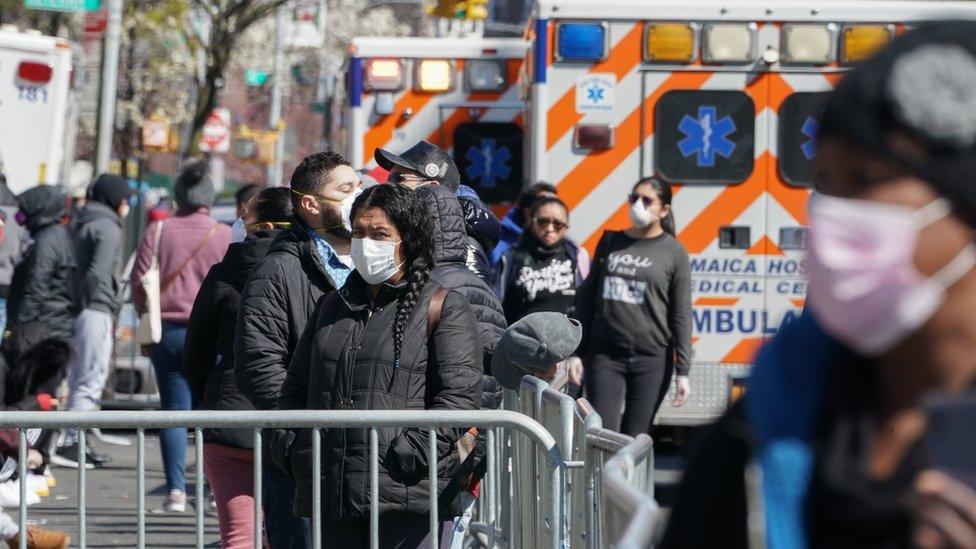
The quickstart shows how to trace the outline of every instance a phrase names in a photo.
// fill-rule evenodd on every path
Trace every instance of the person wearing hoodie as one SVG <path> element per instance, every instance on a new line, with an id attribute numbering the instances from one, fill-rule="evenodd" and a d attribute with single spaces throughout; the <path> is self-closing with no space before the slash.
<path id="1" fill-rule="evenodd" d="M 353 202 L 362 190 L 359 175 L 342 156 L 329 150 L 306 156 L 292 174 L 290 188 L 293 211 L 290 228 L 281 232 L 273 241 L 267 255 L 253 270 L 243 290 L 234 341 L 235 377 L 238 387 L 257 410 L 275 409 L 288 368 L 299 339 L 320 298 L 343 285 L 352 271 L 351 244 L 348 216 Z M 292 510 L 295 496 L 295 483 L 269 464 L 265 467 L 262 494 L 269 540 L 273 548 L 307 547 L 311 544 L 308 521 L 294 518 Z"/>
<path id="2" fill-rule="evenodd" d="M 18 197 L 19 209 L 15 216 L 18 223 L 26 227 L 33 242 L 26 250 L 22 260 L 16 267 L 12 276 L 7 307 L 9 329 L 5 344 L 7 361 L 12 364 L 18 362 L 20 355 L 41 341 L 52 337 L 67 340 L 71 339 L 73 327 L 75 257 L 71 237 L 64 223 L 67 213 L 67 196 L 60 186 L 39 186 L 27 190 Z"/>
<path id="3" fill-rule="evenodd" d="M 6 326 L 6 304 L 14 268 L 20 262 L 22 255 L 22 228 L 14 221 L 18 207 L 16 197 L 8 187 L 6 177 L 0 169 L 0 216 L 2 231 L 0 235 L 0 334 L 4 333 Z"/>
<path id="4" fill-rule="evenodd" d="M 68 376 L 69 396 L 66 409 L 70 411 L 89 411 L 97 408 L 109 373 L 109 364 L 113 341 L 113 321 L 121 306 L 118 275 L 122 255 L 123 223 L 129 211 L 129 199 L 134 193 L 122 177 L 102 173 L 93 181 L 88 190 L 86 203 L 75 221 L 75 251 L 77 266 L 75 279 L 77 316 L 74 321 L 73 354 Z M 58 456 L 77 464 L 79 451 L 77 429 L 69 429 L 58 451 Z M 101 466 L 112 458 L 94 453 L 91 448 L 87 448 L 89 462 Z"/>
<path id="5" fill-rule="evenodd" d="M 237 386 L 234 377 L 234 337 L 242 292 L 248 276 L 261 259 L 267 254 L 275 237 L 290 226 L 292 211 L 290 188 L 274 187 L 260 191 L 249 203 L 244 213 L 246 236 L 244 241 L 231 244 L 222 261 L 211 268 L 200 289 L 191 312 L 184 351 L 183 372 L 201 410 L 251 410 L 255 409 Z M 221 536 L 221 547 L 228 549 L 253 548 L 254 519 L 253 508 L 253 439 L 251 430 L 219 429 L 204 429 L 204 468 L 216 502 Z"/>
<path id="6" fill-rule="evenodd" d="M 160 304 L 163 327 L 161 340 L 150 347 L 150 356 L 159 386 L 161 403 L 164 410 L 191 410 L 192 395 L 182 371 L 183 352 L 187 326 L 193 303 L 205 276 L 212 266 L 221 260 L 230 242 L 231 236 L 229 227 L 212 219 L 210 209 L 215 199 L 215 192 L 206 160 L 189 160 L 183 168 L 174 185 L 174 193 L 177 210 L 175 216 L 149 225 L 139 246 L 130 278 L 135 308 L 139 314 L 146 311 L 145 294 L 140 281 L 151 265 L 156 254 L 160 271 Z M 164 511 L 184 513 L 186 504 L 185 483 L 185 460 L 187 433 L 185 428 L 161 429 L 160 442 L 165 472 L 167 492 Z M 159 237 L 158 251 L 154 249 L 157 233 Z"/>
<path id="7" fill-rule="evenodd" d="M 545 197 L 557 197 L 556 187 L 548 183 L 538 182 L 522 191 L 517 198 L 516 205 L 512 207 L 501 221 L 500 228 L 499 241 L 491 253 L 490 257 L 492 264 L 497 266 L 507 251 L 516 246 L 524 231 L 526 224 L 531 217 L 530 208 L 539 199 Z"/>

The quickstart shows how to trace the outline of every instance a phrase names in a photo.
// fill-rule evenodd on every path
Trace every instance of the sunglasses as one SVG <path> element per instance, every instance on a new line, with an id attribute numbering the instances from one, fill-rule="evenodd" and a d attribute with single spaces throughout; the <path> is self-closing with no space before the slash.
<path id="1" fill-rule="evenodd" d="M 569 226 L 568 224 L 562 221 L 556 219 L 550 218 L 536 217 L 533 221 L 538 227 L 543 228 L 549 226 L 553 226 L 555 230 L 560 231 L 567 229 Z"/>
<path id="2" fill-rule="evenodd" d="M 645 208 L 649 208 L 653 204 L 655 203 L 656 199 L 651 197 L 646 196 L 635 193 L 633 193 L 628 196 L 628 200 L 630 204 L 635 204 L 639 199 L 643 204 Z"/>
<path id="3" fill-rule="evenodd" d="M 428 181 L 429 180 L 414 176 L 408 175 L 402 172 L 390 173 L 387 179 L 387 183 L 401 184 L 410 183 L 416 183 Z"/>

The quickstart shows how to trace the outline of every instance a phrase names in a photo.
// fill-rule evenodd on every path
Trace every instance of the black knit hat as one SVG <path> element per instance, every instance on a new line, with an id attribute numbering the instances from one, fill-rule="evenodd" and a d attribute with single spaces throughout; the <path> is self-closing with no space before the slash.
<path id="1" fill-rule="evenodd" d="M 208 162 L 204 159 L 193 159 L 186 162 L 174 184 L 174 195 L 176 203 L 180 207 L 193 210 L 203 207 L 210 208 L 213 204 L 216 198 L 214 185 L 210 173 Z"/>
<path id="2" fill-rule="evenodd" d="M 853 70 L 843 78 L 826 104 L 819 132 L 819 139 L 838 137 L 861 148 L 881 155 L 903 166 L 928 182 L 951 202 L 958 213 L 976 226 L 976 21 L 946 21 L 922 25 L 894 40 L 876 55 Z"/>
<path id="3" fill-rule="evenodd" d="M 127 200 L 131 196 L 135 194 L 134 190 L 130 188 L 126 180 L 119 176 L 103 173 L 96 178 L 89 187 L 88 192 L 88 200 L 102 203 L 108 206 L 114 210 L 119 208 L 122 202 Z"/>

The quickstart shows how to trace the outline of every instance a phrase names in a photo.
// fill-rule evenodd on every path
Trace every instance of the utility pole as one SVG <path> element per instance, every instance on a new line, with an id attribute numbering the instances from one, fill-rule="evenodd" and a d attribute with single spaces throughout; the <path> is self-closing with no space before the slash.
<path id="1" fill-rule="evenodd" d="M 267 171 L 267 183 L 269 187 L 281 186 L 284 148 L 283 134 L 280 130 L 285 73 L 284 64 L 284 36 L 285 6 L 281 5 L 276 9 L 275 18 L 275 46 L 271 104 L 269 122 L 269 129 L 277 132 L 275 144 L 275 151 L 274 158 Z"/>
<path id="2" fill-rule="evenodd" d="M 98 138 L 95 161 L 95 174 L 102 173 L 108 170 L 111 154 L 114 125 L 121 30 L 121 24 L 123 0 L 108 0 L 108 21 L 105 39 L 102 66 L 101 99 L 99 111 Z"/>

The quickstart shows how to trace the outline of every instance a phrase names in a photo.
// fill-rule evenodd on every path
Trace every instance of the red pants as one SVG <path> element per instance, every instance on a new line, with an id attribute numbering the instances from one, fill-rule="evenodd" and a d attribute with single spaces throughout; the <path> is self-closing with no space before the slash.
<path id="1" fill-rule="evenodd" d="M 253 549 L 254 519 L 253 451 L 236 448 L 214 443 L 204 443 L 204 466 L 207 479 L 211 487 L 217 506 L 222 549 Z"/>

